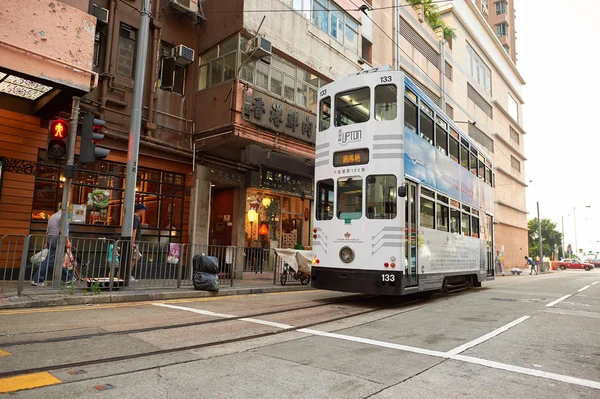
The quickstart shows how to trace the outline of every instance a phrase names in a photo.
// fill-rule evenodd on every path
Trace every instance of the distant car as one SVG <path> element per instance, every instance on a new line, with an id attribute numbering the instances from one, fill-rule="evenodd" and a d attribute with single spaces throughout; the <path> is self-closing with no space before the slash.
<path id="1" fill-rule="evenodd" d="M 583 269 L 587 271 L 593 270 L 594 266 L 594 265 L 590 263 L 581 262 L 580 260 L 576 259 L 564 259 L 559 262 L 557 262 L 557 267 L 561 269 L 561 270 L 572 269 Z"/>
<path id="2" fill-rule="evenodd" d="M 600 258 L 596 258 L 594 259 L 589 259 L 587 263 L 590 263 L 594 265 L 595 266 L 593 267 L 600 268 Z"/>

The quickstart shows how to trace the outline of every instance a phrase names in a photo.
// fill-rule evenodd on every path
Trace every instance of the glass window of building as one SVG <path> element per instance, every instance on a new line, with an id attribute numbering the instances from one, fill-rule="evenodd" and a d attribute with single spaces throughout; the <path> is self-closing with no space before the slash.
<path id="1" fill-rule="evenodd" d="M 505 1 L 499 1 L 495 3 L 496 5 L 496 15 L 499 15 L 507 13 L 507 2 Z"/>
<path id="2" fill-rule="evenodd" d="M 133 75 L 135 67 L 135 59 L 137 35 L 137 30 L 131 26 L 121 23 L 120 25 L 118 45 L 116 73 L 120 75 L 133 78 Z"/>
<path id="3" fill-rule="evenodd" d="M 336 127 L 349 125 L 366 122 L 370 119 L 370 88 L 367 87 L 336 94 L 334 110 L 335 118 L 334 124 Z"/>
<path id="4" fill-rule="evenodd" d="M 380 85 L 375 87 L 375 119 L 381 121 L 386 121 L 395 120 L 397 115 L 397 87 L 393 83 L 388 85 Z"/>
<path id="5" fill-rule="evenodd" d="M 372 219 L 395 219 L 397 212 L 397 179 L 395 175 L 378 175 L 374 176 L 368 176 L 366 180 L 366 200 L 367 218 Z"/>
<path id="6" fill-rule="evenodd" d="M 470 74 L 477 82 L 481 88 L 483 88 L 490 96 L 492 91 L 491 82 L 491 70 L 484 62 L 471 45 L 467 43 L 468 69 Z"/>
<path id="7" fill-rule="evenodd" d="M 498 37 L 502 37 L 507 36 L 508 28 L 508 24 L 505 22 L 501 23 L 496 25 L 496 34 Z"/>
<path id="8" fill-rule="evenodd" d="M 337 194 L 337 202 L 336 206 L 337 212 L 337 218 L 341 220 L 354 219 L 360 219 L 362 216 L 362 194 L 363 190 L 361 177 L 347 177 L 338 179 Z"/>

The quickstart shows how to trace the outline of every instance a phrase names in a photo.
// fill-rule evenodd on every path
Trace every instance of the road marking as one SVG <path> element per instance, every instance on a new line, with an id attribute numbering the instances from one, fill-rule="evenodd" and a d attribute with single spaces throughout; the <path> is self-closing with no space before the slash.
<path id="1" fill-rule="evenodd" d="M 11 354 L 12 353 L 2 350 L 0 350 L 0 356 L 10 356 Z"/>
<path id="2" fill-rule="evenodd" d="M 8 393 L 26 389 L 28 389 L 54 385 L 62 383 L 62 381 L 47 372 L 28 374 L 0 379 L 0 393 Z"/>
<path id="3" fill-rule="evenodd" d="M 581 292 L 589 288 L 591 285 L 588 285 L 578 290 L 578 292 Z"/>
<path id="4" fill-rule="evenodd" d="M 599 283 L 599 281 L 595 281 L 597 282 L 592 283 L 592 285 L 595 285 Z"/>
<path id="5" fill-rule="evenodd" d="M 447 352 L 450 355 L 456 355 L 468 349 L 486 341 L 500 334 L 517 325 L 530 318 L 530 316 L 523 316 L 497 329 L 474 340 L 464 344 L 454 349 Z"/>
<path id="6" fill-rule="evenodd" d="M 564 300 L 572 296 L 570 295 L 566 295 L 562 297 L 545 305 L 547 307 L 551 307 Z"/>
<path id="7" fill-rule="evenodd" d="M 290 325 L 274 322 L 262 320 L 251 318 L 241 318 L 240 321 L 244 321 L 259 324 L 275 327 L 283 329 L 292 329 L 295 327 Z"/>
<path id="8" fill-rule="evenodd" d="M 488 360 L 475 358 L 473 357 L 461 355 L 455 355 L 453 359 L 497 369 L 544 378 L 573 384 L 596 389 L 600 389 L 600 382 L 562 375 L 539 370 L 521 367 Z"/>
<path id="9" fill-rule="evenodd" d="M 208 316 L 218 317 L 225 318 L 235 318 L 239 316 L 236 316 L 227 314 L 217 313 L 210 311 L 186 307 L 171 305 L 163 303 L 153 303 L 154 306 L 159 306 L 178 310 L 187 311 Z"/>

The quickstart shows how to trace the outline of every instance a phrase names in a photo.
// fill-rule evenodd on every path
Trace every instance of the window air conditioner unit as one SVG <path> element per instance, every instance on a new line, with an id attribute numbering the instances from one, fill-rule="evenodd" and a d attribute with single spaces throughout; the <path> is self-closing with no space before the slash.
<path id="1" fill-rule="evenodd" d="M 94 3 L 93 8 L 93 16 L 95 16 L 96 17 L 98 22 L 107 23 L 108 23 L 109 14 L 109 10 L 105 8 L 100 7 Z"/>
<path id="2" fill-rule="evenodd" d="M 178 9 L 183 12 L 190 12 L 195 14 L 198 13 L 199 7 L 198 3 L 200 2 L 197 0 L 169 0 L 171 5 L 175 8 Z"/>
<path id="3" fill-rule="evenodd" d="M 178 64 L 183 65 L 187 65 L 194 62 L 194 49 L 190 48 L 183 45 L 179 45 L 173 48 L 171 56 L 175 59 Z"/>
<path id="4" fill-rule="evenodd" d="M 261 58 L 273 55 L 272 54 L 272 46 L 271 42 L 262 37 L 255 37 L 251 43 L 247 53 L 254 55 L 252 56 L 260 59 Z"/>

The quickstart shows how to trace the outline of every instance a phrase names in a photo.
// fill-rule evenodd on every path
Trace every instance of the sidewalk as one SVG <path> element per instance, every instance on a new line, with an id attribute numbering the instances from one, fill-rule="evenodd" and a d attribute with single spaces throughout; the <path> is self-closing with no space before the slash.
<path id="1" fill-rule="evenodd" d="M 273 279 L 242 279 L 234 281 L 234 286 L 221 286 L 219 292 L 197 291 L 191 285 L 180 288 L 173 287 L 155 288 L 143 287 L 139 288 L 133 287 L 122 288 L 111 292 L 103 291 L 94 294 L 88 290 L 64 288 L 58 291 L 45 287 L 35 287 L 26 290 L 21 297 L 17 297 L 16 287 L 0 293 L 0 310 L 7 309 L 17 309 L 41 307 L 129 302 L 159 300 L 210 297 L 267 293 L 291 291 L 311 290 L 310 285 L 302 285 L 293 281 L 284 286 L 273 284 Z"/>

